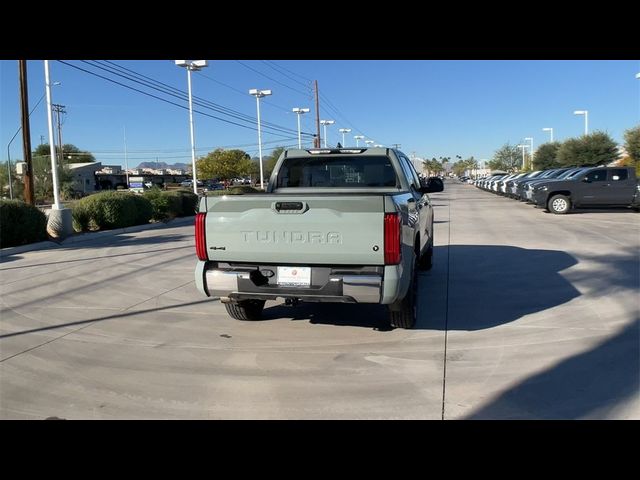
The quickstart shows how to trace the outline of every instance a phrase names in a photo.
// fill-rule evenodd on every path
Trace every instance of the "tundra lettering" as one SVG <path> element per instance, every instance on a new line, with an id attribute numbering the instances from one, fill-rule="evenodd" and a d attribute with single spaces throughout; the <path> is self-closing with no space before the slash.
<path id="1" fill-rule="evenodd" d="M 342 243 L 340 232 L 329 232 L 325 233 L 318 231 L 311 231 L 307 232 L 299 231 L 242 231 L 243 241 L 247 243 L 255 242 L 262 243 L 299 243 L 338 244 Z"/>

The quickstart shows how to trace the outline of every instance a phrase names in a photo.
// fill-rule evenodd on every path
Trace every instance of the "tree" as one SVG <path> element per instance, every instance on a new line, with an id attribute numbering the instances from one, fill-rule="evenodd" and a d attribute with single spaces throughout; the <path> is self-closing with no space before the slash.
<path id="1" fill-rule="evenodd" d="M 34 186 L 34 196 L 37 203 L 47 203 L 53 199 L 53 184 L 50 154 L 48 150 L 46 154 L 37 155 L 38 151 L 43 151 L 37 148 L 36 152 L 33 152 L 32 159 Z M 60 190 L 68 190 L 72 179 L 71 173 L 67 169 L 61 168 L 58 164 L 58 179 Z"/>
<path id="2" fill-rule="evenodd" d="M 81 150 L 73 144 L 63 144 L 63 155 L 64 153 L 63 164 L 65 165 L 69 163 L 88 163 L 95 162 L 95 157 L 90 152 Z M 34 156 L 50 156 L 50 148 L 49 144 L 40 144 L 33 153 Z M 60 148 L 56 145 L 55 149 L 58 159 L 60 155 Z"/>
<path id="3" fill-rule="evenodd" d="M 540 145 L 535 154 L 533 164 L 534 170 L 543 170 L 557 168 L 561 166 L 557 159 L 557 153 L 561 145 L 560 142 L 550 142 Z"/>
<path id="4" fill-rule="evenodd" d="M 565 141 L 558 150 L 557 155 L 558 162 L 563 166 L 589 166 L 606 165 L 617 159 L 618 155 L 617 145 L 607 133 L 599 131 L 594 132 L 594 133 Z"/>
<path id="5" fill-rule="evenodd" d="M 245 151 L 236 149 L 226 150 L 220 148 L 197 160 L 196 165 L 198 178 L 208 179 L 213 178 L 217 178 L 223 180 L 228 180 L 234 178 L 247 176 L 251 172 L 252 164 L 250 157 Z"/>
<path id="6" fill-rule="evenodd" d="M 263 166 L 264 174 L 265 178 L 269 178 L 280 156 L 285 149 L 286 148 L 282 146 L 277 146 L 279 147 L 274 148 L 269 156 L 263 159 Z"/>
<path id="7" fill-rule="evenodd" d="M 640 126 L 629 129 L 624 132 L 625 145 L 625 149 L 632 160 L 637 166 L 640 162 Z"/>
<path id="8" fill-rule="evenodd" d="M 430 160 L 425 160 L 423 163 L 424 167 L 427 171 L 428 176 L 434 175 L 438 175 L 439 173 L 444 171 L 443 164 L 434 157 Z"/>
<path id="9" fill-rule="evenodd" d="M 507 143 L 495 152 L 492 160 L 486 163 L 491 170 L 503 170 L 509 172 L 513 172 L 519 169 L 522 164 L 522 154 L 520 150 L 517 146 L 512 146 Z"/>
<path id="10" fill-rule="evenodd" d="M 7 162 L 0 162 L 0 198 L 9 198 L 10 193 L 9 184 L 9 174 L 7 166 Z M 19 198 L 23 198 L 24 186 L 21 178 L 17 176 L 15 165 L 12 161 L 11 170 L 11 181 L 14 199 Z"/>

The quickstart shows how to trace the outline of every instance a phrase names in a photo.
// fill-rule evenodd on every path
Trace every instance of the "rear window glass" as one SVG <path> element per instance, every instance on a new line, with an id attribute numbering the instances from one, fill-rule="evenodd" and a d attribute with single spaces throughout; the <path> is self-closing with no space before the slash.
<path id="1" fill-rule="evenodd" d="M 389 158 L 385 156 L 353 156 L 337 155 L 328 157 L 286 158 L 278 172 L 277 183 L 277 188 L 300 187 L 336 187 L 347 188 L 370 187 L 396 187 L 397 183 L 396 174 Z"/>

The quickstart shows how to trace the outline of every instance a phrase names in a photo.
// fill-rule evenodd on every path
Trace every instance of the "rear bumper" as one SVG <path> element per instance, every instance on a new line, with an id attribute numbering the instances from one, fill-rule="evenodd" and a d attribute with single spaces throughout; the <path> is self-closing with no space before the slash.
<path id="1" fill-rule="evenodd" d="M 394 294 L 398 289 L 398 283 L 395 275 L 389 275 L 389 282 L 385 286 L 385 272 L 389 267 L 378 266 L 362 267 L 333 267 L 311 266 L 311 285 L 307 287 L 280 286 L 277 282 L 277 274 L 271 275 L 277 271 L 277 267 L 270 265 L 234 265 L 202 261 L 197 264 L 195 275 L 197 289 L 208 296 L 219 297 L 222 301 L 252 299 L 273 300 L 277 298 L 296 298 L 303 301 L 353 303 L 388 303 L 388 297 L 396 295 L 385 295 L 385 291 L 392 289 Z"/>

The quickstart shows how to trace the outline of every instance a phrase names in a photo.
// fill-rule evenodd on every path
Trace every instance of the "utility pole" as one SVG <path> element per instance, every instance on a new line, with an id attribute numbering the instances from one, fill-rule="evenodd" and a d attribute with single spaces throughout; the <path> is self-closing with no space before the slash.
<path id="1" fill-rule="evenodd" d="M 56 113 L 58 133 L 58 139 L 60 151 L 60 158 L 59 165 L 61 169 L 64 165 L 63 161 L 64 157 L 63 152 L 62 136 L 61 129 L 62 122 L 61 119 L 61 115 L 66 113 L 64 105 L 56 104 L 52 104 L 52 108 Z"/>
<path id="2" fill-rule="evenodd" d="M 19 60 L 19 72 L 21 100 L 21 114 L 23 138 L 23 151 L 24 159 L 27 164 L 26 172 L 24 176 L 24 198 L 26 203 L 34 206 L 34 188 L 32 162 L 30 136 L 29 110 L 28 105 L 27 70 L 26 60 Z"/>
<path id="3" fill-rule="evenodd" d="M 44 135 L 40 135 L 40 145 L 43 145 L 44 143 Z"/>
<path id="4" fill-rule="evenodd" d="M 319 104 L 318 81 L 316 80 L 314 81 L 315 93 L 316 115 L 316 122 L 317 132 L 316 136 L 314 140 L 314 147 L 319 149 L 321 144 L 320 131 L 320 125 Z"/>

